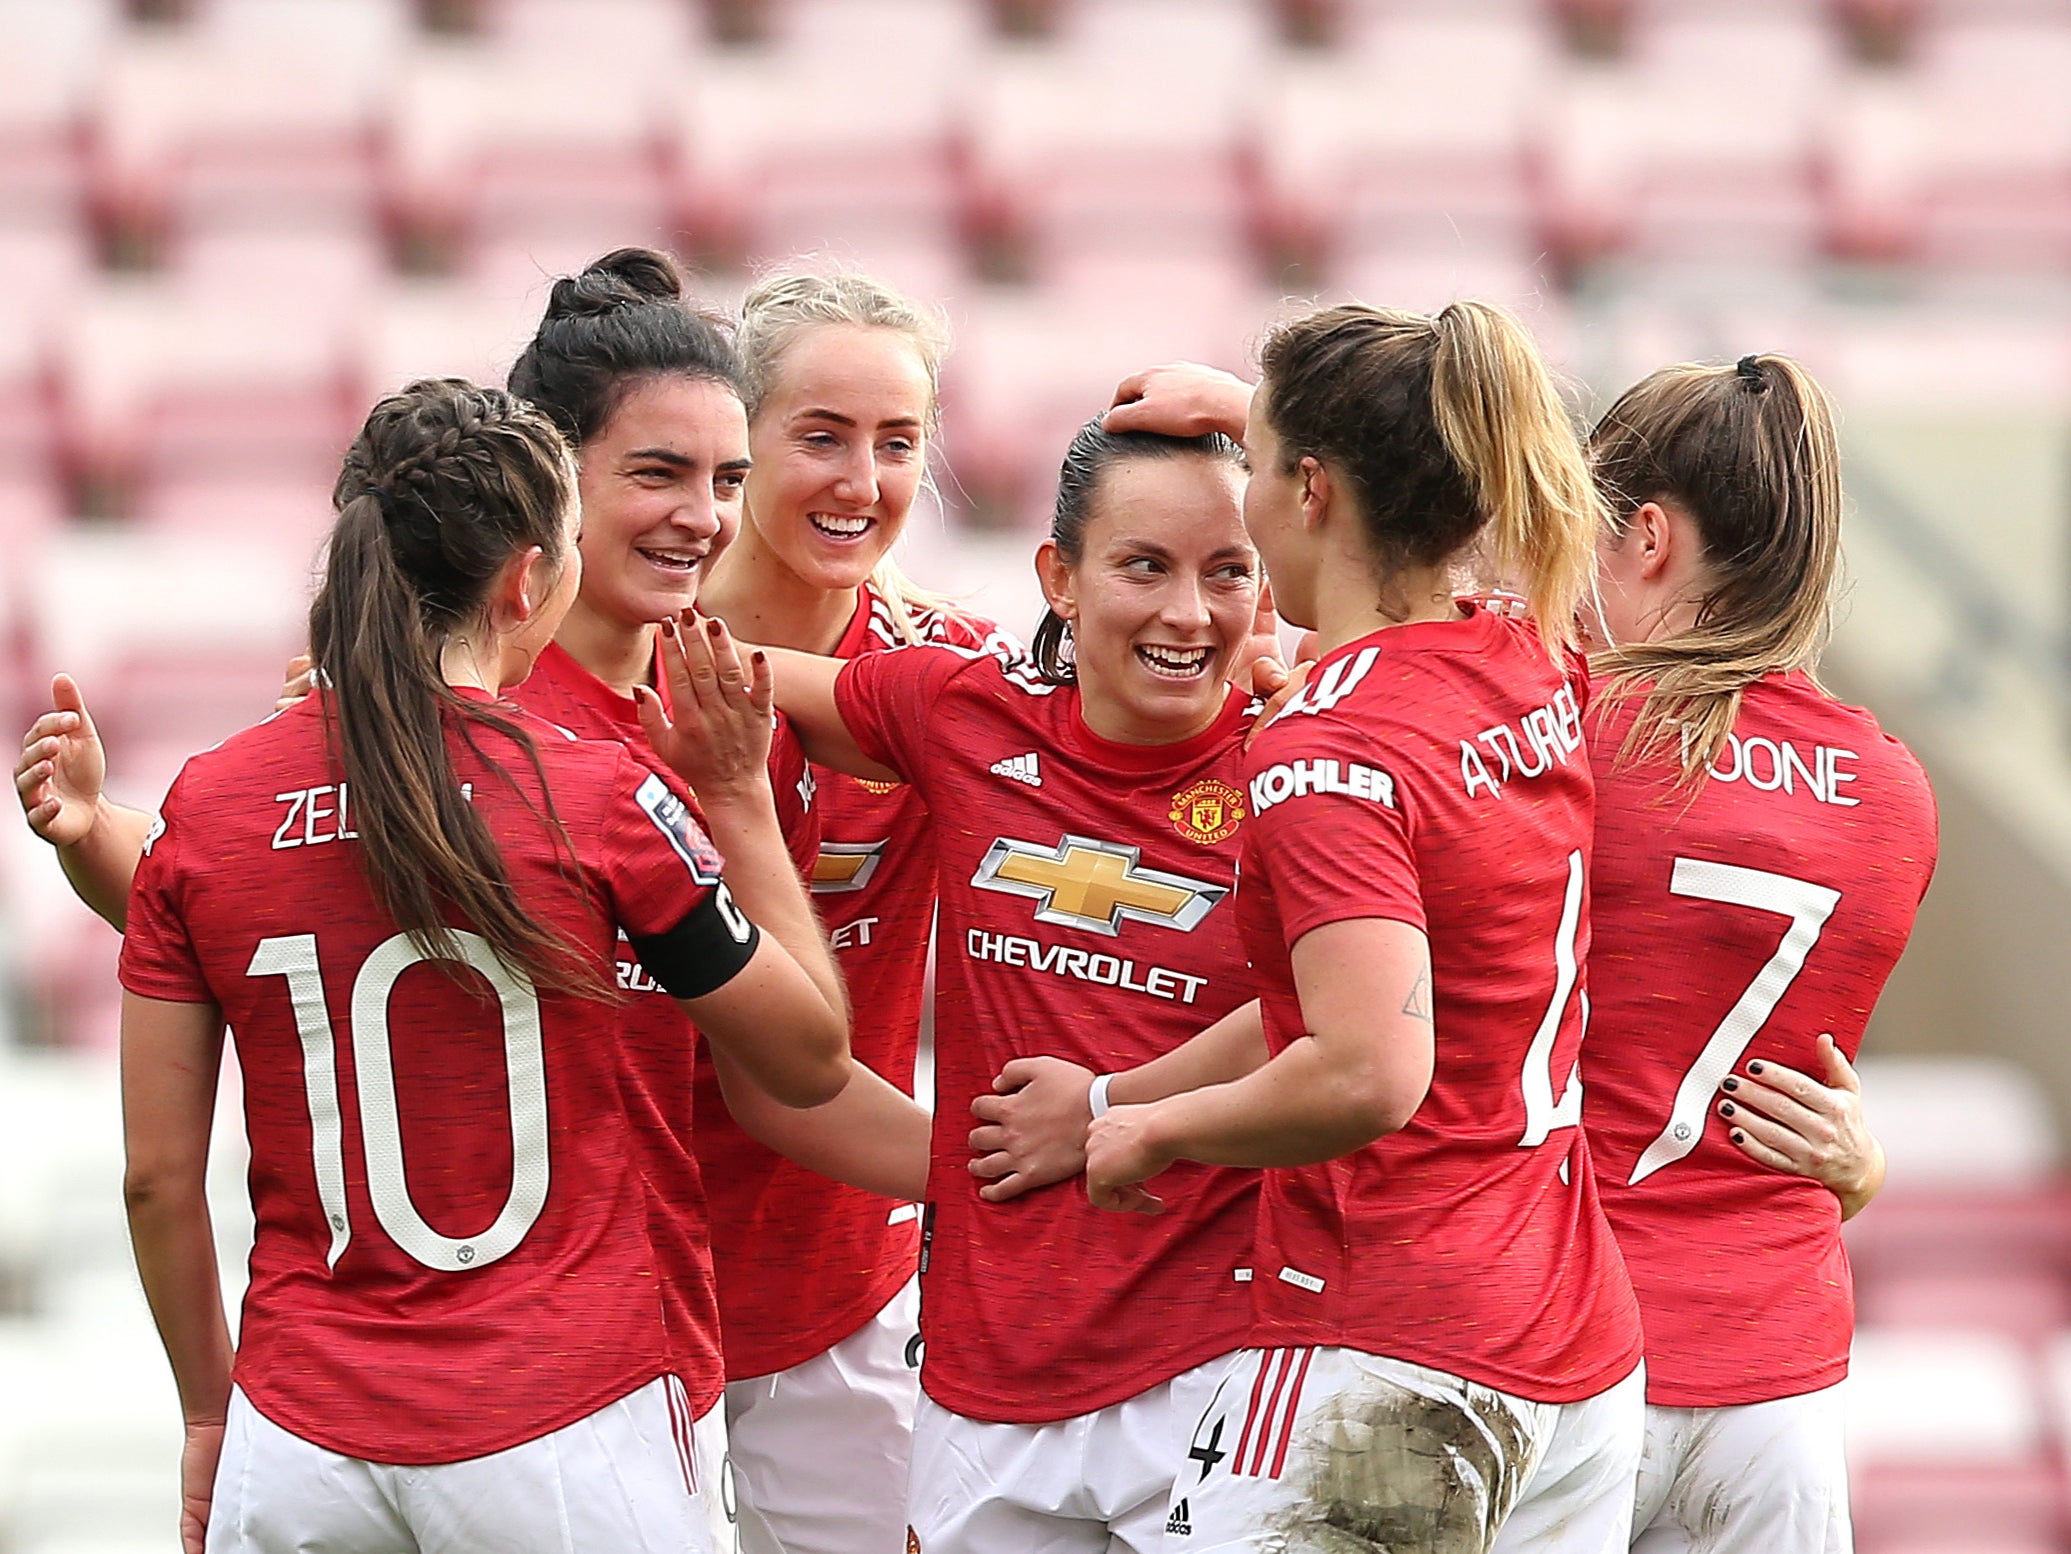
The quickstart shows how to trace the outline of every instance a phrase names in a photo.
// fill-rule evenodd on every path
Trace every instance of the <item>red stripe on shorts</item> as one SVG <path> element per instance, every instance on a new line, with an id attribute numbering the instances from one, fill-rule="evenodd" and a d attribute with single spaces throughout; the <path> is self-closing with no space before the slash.
<path id="1" fill-rule="evenodd" d="M 1314 1352 L 1313 1347 L 1302 1350 L 1299 1368 L 1295 1375 L 1293 1389 L 1288 1401 L 1275 1454 L 1273 1459 L 1270 1477 L 1277 1480 L 1281 1475 L 1285 1463 L 1297 1417 L 1305 1380 Z"/>
<path id="2" fill-rule="evenodd" d="M 1232 1470 L 1233 1474 L 1241 1472 L 1246 1448 L 1256 1423 L 1260 1401 L 1264 1391 L 1267 1372 L 1274 1357 L 1273 1350 L 1261 1351 L 1258 1373 L 1253 1386 L 1244 1424 L 1236 1450 Z"/>
<path id="3" fill-rule="evenodd" d="M 1277 1415 L 1280 1400 L 1293 1364 L 1295 1350 L 1279 1350 L 1279 1362 L 1252 1460 L 1246 1472 L 1248 1476 L 1261 1476 L 1268 1448 L 1272 1422 Z"/>
<path id="4" fill-rule="evenodd" d="M 697 1490 L 694 1456 L 691 1445 L 691 1425 L 687 1392 L 678 1378 L 668 1375 L 664 1380 L 671 1432 L 688 1492 L 695 1497 Z"/>

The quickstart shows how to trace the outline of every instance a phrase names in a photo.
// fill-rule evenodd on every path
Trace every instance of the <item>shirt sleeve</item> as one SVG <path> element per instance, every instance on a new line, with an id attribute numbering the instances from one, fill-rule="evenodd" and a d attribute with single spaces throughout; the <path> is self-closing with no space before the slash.
<path id="1" fill-rule="evenodd" d="M 810 881 L 820 850 L 822 827 L 816 798 L 817 782 L 802 745 L 788 719 L 778 712 L 772 740 L 769 769 L 779 825 L 792 860 L 802 879 Z"/>
<path id="2" fill-rule="evenodd" d="M 182 799 L 184 771 L 151 825 L 130 893 L 118 975 L 123 988 L 140 996 L 180 1003 L 214 1003 L 216 997 L 207 983 L 181 911 L 184 887 L 181 857 L 184 806 Z"/>
<path id="3" fill-rule="evenodd" d="M 837 706 L 850 734 L 865 755 L 925 792 L 926 753 L 931 743 L 931 725 L 937 703 L 952 681 L 971 664 L 974 652 L 929 644 L 865 653 L 845 663 L 834 686 Z"/>
<path id="4" fill-rule="evenodd" d="M 723 859 L 706 833 L 694 808 L 676 788 L 623 753 L 601 823 L 602 875 L 614 913 L 645 969 L 672 997 L 699 998 L 724 986 L 754 957 L 760 933 L 734 903 L 722 877 Z"/>
<path id="5" fill-rule="evenodd" d="M 1427 926 L 1405 804 L 1409 796 L 1380 763 L 1381 753 L 1355 730 L 1328 717 L 1300 715 L 1268 727 L 1253 747 L 1249 785 L 1254 856 L 1270 875 L 1288 948 L 1309 932 L 1332 922 L 1369 918 L 1397 920 L 1421 930 Z"/>

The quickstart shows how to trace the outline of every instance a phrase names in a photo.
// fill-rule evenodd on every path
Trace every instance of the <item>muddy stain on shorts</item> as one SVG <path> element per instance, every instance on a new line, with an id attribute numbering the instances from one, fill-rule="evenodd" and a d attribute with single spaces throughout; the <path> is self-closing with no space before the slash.
<path id="1" fill-rule="evenodd" d="M 1270 1546 L 1302 1554 L 1484 1554 L 1517 1497 L 1533 1446 L 1521 1422 L 1491 1390 L 1466 1383 L 1451 1396 L 1427 1396 L 1386 1378 L 1371 1375 L 1345 1390 L 1306 1423 L 1289 1475 L 1303 1499 L 1285 1513 Z"/>

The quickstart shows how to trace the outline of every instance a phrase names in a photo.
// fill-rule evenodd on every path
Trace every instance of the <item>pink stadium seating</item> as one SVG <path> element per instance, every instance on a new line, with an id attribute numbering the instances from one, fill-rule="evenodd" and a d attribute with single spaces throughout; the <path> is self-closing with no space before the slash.
<path id="1" fill-rule="evenodd" d="M 218 225 L 305 228 L 313 223 L 337 226 L 365 220 L 376 208 L 375 136 L 382 61 L 339 46 L 312 53 L 305 40 L 262 33 L 216 44 L 203 32 L 132 33 L 110 58 L 98 86 L 90 139 L 95 204 L 119 250 L 150 256 L 168 228 Z"/>
<path id="2" fill-rule="evenodd" d="M 1188 71 L 1184 58 L 1114 58 L 1033 47 L 995 53 L 972 94 L 967 130 L 977 239 L 1003 268 L 1040 270 L 1057 255 L 1074 249 L 1176 255 L 1210 251 L 1236 257 L 1250 245 L 1239 162 L 1239 122 L 1234 95 Z"/>
<path id="3" fill-rule="evenodd" d="M 1892 1270 L 1857 1284 L 1858 1321 L 1883 1328 L 1926 1328 L 1975 1327 L 2001 1333 L 2039 1350 L 2055 1331 L 2071 1325 L 2071 1293 L 2062 1270 L 2001 1270 L 1956 1272 Z"/>
<path id="4" fill-rule="evenodd" d="M 1919 243 L 1922 256 L 1989 266 L 2061 267 L 2071 262 L 2071 69 L 2071 20 L 2044 12 L 2033 16 L 1938 19 L 1921 37 L 1919 65 L 1928 115 Z"/>
<path id="5" fill-rule="evenodd" d="M 917 77 L 913 89 L 857 94 L 855 66 L 838 54 L 818 47 L 763 51 L 742 50 L 686 84 L 669 105 L 676 219 L 702 251 L 717 255 L 773 258 L 818 248 L 872 253 L 915 248 L 948 255 L 961 247 L 962 189 L 951 154 L 955 99 L 945 76 L 932 87 Z"/>
<path id="6" fill-rule="evenodd" d="M 1535 239 L 1528 147 L 1534 115 L 1549 84 L 1552 62 L 1547 32 L 1533 13 L 1461 8 L 1389 12 L 1357 17 L 1347 26 L 1354 42 L 1335 52 L 1288 59 L 1266 73 L 1254 119 L 1265 222 L 1275 247 L 1332 262 L 1347 252 L 1383 247 L 1519 247 Z"/>

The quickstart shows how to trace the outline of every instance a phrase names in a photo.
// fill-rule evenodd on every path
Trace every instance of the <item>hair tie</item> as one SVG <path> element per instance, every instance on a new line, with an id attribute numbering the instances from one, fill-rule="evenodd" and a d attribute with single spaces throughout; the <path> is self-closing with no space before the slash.
<path id="1" fill-rule="evenodd" d="M 1757 356 L 1753 354 L 1742 356 L 1736 365 L 1736 370 L 1741 380 L 1749 386 L 1751 392 L 1758 393 L 1766 391 L 1771 385 Z"/>

